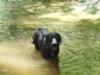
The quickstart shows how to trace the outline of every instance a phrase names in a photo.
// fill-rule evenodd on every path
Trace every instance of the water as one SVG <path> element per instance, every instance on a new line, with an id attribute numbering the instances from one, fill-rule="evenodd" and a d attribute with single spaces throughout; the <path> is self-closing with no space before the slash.
<path id="1" fill-rule="evenodd" d="M 33 44 L 31 42 L 31 38 L 34 27 L 35 27 L 33 23 L 34 18 L 33 13 L 28 12 L 26 7 L 28 6 L 32 6 L 33 4 L 31 0 L 31 2 L 26 0 L 9 0 L 5 1 L 1 0 L 0 3 L 1 3 L 0 6 L 1 11 L 0 12 L 0 75 L 58 75 L 58 59 L 47 60 L 42 57 L 40 53 L 41 52 L 36 51 Z M 25 22 L 25 24 L 28 20 L 28 24 L 26 25 L 25 26 L 24 23 L 21 22 Z M 32 25 L 29 26 L 30 22 L 31 24 L 30 20 L 32 21 Z M 30 27 L 31 26 L 33 27 Z"/>
<path id="2" fill-rule="evenodd" d="M 63 11 L 61 11 L 63 7 L 59 6 L 53 6 L 50 8 L 44 7 L 40 2 L 35 4 L 31 2 L 31 0 L 26 1 L 26 0 L 19 1 L 13 0 L 9 0 L 5 1 L 1 0 L 0 9 L 1 9 L 0 14 L 0 62 L 0 75 L 60 75 L 99 75 L 100 73 L 100 25 L 100 20 L 99 16 L 86 14 L 76 14 L 66 13 Z M 41 27 L 46 28 L 51 31 L 56 31 L 61 34 L 62 38 L 62 42 L 59 57 L 59 59 L 46 60 L 41 56 L 40 52 L 36 51 L 33 44 L 31 42 L 32 33 L 34 29 L 39 27 L 40 28 Z M 66 9 L 66 3 L 65 5 L 61 3 Z"/>
<path id="3" fill-rule="evenodd" d="M 34 48 L 34 47 L 30 41 L 31 40 L 20 40 L 20 41 L 4 42 L 0 44 L 0 74 L 5 75 L 58 75 L 58 64 L 57 59 L 47 60 L 42 57 L 40 53 L 41 52 L 36 51 Z"/>

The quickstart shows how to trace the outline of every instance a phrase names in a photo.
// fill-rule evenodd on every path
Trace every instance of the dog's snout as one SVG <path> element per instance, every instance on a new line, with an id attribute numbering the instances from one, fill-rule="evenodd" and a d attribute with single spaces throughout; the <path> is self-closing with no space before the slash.
<path id="1" fill-rule="evenodd" d="M 58 47 L 58 45 L 56 44 L 52 44 L 52 48 L 53 48 L 57 49 Z"/>
<path id="2" fill-rule="evenodd" d="M 56 44 L 52 44 L 53 47 L 56 47 L 58 45 Z"/>

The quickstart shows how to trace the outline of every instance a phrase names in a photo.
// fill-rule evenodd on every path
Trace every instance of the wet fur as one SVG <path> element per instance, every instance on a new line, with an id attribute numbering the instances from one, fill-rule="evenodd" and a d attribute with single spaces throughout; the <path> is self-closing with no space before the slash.
<path id="1" fill-rule="evenodd" d="M 49 31 L 43 28 L 39 28 L 35 30 L 32 37 L 33 41 L 32 42 L 35 46 L 36 50 L 39 50 L 44 58 L 48 58 L 46 59 L 57 57 L 59 52 L 59 46 L 61 42 L 61 38 L 60 34 L 59 34 L 55 32 L 50 33 Z M 53 38 L 55 38 L 57 42 L 56 46 L 57 50 L 55 51 L 52 50 L 52 42 L 51 42 Z M 52 56 L 52 54 L 53 54 L 53 55 Z"/>

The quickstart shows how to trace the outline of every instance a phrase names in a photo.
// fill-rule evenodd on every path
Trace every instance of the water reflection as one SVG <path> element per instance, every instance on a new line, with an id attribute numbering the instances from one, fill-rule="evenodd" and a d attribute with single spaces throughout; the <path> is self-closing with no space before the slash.
<path id="1" fill-rule="evenodd" d="M 38 51 L 34 50 L 34 46 L 31 44 L 30 40 L 22 40 L 18 41 L 16 43 L 16 41 L 1 43 L 0 44 L 0 74 L 5 75 L 58 75 L 58 59 L 46 60 L 43 58 L 42 57 L 40 53 Z"/>

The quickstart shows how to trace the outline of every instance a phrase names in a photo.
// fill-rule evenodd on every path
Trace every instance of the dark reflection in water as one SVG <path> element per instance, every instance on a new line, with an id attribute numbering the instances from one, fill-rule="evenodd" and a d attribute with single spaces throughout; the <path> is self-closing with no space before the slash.
<path id="1" fill-rule="evenodd" d="M 25 40 L 25 38 L 23 42 L 23 40 L 17 41 L 13 41 L 0 43 L 0 74 L 3 75 L 56 75 L 60 74 L 58 72 L 58 58 L 56 59 L 49 60 L 45 60 L 38 51 L 34 50 L 34 46 L 30 43 L 30 40 Z"/>

